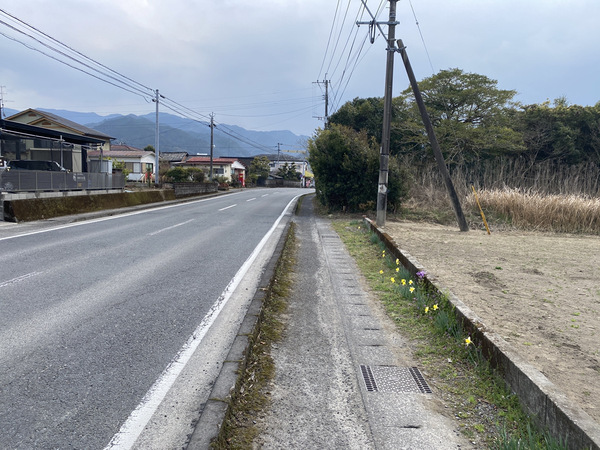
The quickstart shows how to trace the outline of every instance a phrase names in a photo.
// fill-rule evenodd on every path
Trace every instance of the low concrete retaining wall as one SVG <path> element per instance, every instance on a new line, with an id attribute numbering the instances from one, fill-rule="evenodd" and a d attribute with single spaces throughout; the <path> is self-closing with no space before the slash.
<path id="1" fill-rule="evenodd" d="M 551 382 L 539 371 L 518 355 L 502 337 L 487 328 L 481 320 L 459 299 L 436 281 L 434 276 L 427 274 L 424 280 L 433 289 L 448 296 L 450 302 L 455 308 L 456 314 L 466 331 L 481 344 L 483 354 L 503 377 L 509 389 L 518 396 L 523 406 L 541 428 L 548 430 L 551 435 L 557 439 L 567 439 L 568 448 L 578 450 L 585 449 L 600 450 L 600 426 L 584 411 L 575 405 Z M 407 270 L 415 276 L 417 272 L 426 271 L 411 255 L 400 249 L 392 238 L 369 219 L 365 219 L 366 224 L 377 234 L 384 243 L 389 254 L 398 259 Z"/>
<path id="2" fill-rule="evenodd" d="M 218 188 L 218 183 L 215 182 L 211 183 L 194 183 L 190 182 L 188 183 L 172 183 L 176 198 L 179 198 L 197 195 L 217 192 Z"/>
<path id="3" fill-rule="evenodd" d="M 302 187 L 302 183 L 300 181 L 296 181 L 279 179 L 271 179 L 270 181 L 268 178 L 265 182 L 265 186 L 268 187 L 281 187 L 300 188 Z"/>
<path id="4" fill-rule="evenodd" d="M 9 194 L 2 197 L 3 220 L 13 222 L 30 221 L 75 214 L 140 205 L 171 200 L 175 200 L 174 190 L 156 190 L 131 192 L 119 192 L 106 193 L 102 191 L 79 191 L 77 195 L 64 193 L 65 194 L 48 193 L 44 195 L 40 194 Z"/>

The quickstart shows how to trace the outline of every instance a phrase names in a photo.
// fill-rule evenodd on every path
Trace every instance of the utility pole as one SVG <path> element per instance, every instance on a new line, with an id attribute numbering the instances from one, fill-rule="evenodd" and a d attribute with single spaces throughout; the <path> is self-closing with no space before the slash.
<path id="1" fill-rule="evenodd" d="M 5 86 L 0 86 L 0 119 L 4 119 L 5 114 L 4 113 L 4 90 Z"/>
<path id="2" fill-rule="evenodd" d="M 387 205 L 389 158 L 391 119 L 392 106 L 393 84 L 394 55 L 397 49 L 395 47 L 395 28 L 398 23 L 396 20 L 396 5 L 398 0 L 389 0 L 390 4 L 389 18 L 388 23 L 386 73 L 385 81 L 384 104 L 383 118 L 382 139 L 380 151 L 380 166 L 378 186 L 377 207 L 376 223 L 379 228 L 385 226 Z M 368 9 L 365 0 L 361 0 L 365 8 L 369 13 L 373 19 L 371 22 L 357 22 L 357 25 L 367 24 L 373 29 L 374 25 L 378 27 L 382 35 L 384 34 L 372 13 Z"/>
<path id="3" fill-rule="evenodd" d="M 277 169 L 279 168 L 280 160 L 280 152 L 281 154 L 280 146 L 282 145 L 281 143 L 277 143 L 278 150 L 277 159 Z"/>
<path id="4" fill-rule="evenodd" d="M 445 161 L 438 142 L 424 103 L 404 45 L 400 38 L 397 42 L 399 51 L 402 57 L 410 83 L 414 93 L 416 101 L 432 147 L 437 164 L 443 178 L 455 212 L 460 231 L 467 232 L 469 229 L 467 222 L 463 213 L 461 205 L 446 166 Z"/>
<path id="5" fill-rule="evenodd" d="M 156 89 L 155 94 L 156 111 L 155 120 L 155 178 L 155 185 L 159 185 L 159 158 L 160 150 L 159 143 L 160 145 L 159 134 L 159 102 L 160 96 L 159 91 L 160 90 Z"/>
<path id="6" fill-rule="evenodd" d="M 315 83 L 320 85 L 322 82 L 325 86 L 325 94 L 324 98 L 325 102 L 325 116 L 323 117 L 324 123 L 324 128 L 326 129 L 328 125 L 328 109 L 329 99 L 328 88 L 331 81 L 326 79 L 322 81 L 316 81 Z"/>
<path id="7" fill-rule="evenodd" d="M 209 125 L 211 130 L 210 137 L 210 160 L 209 179 L 212 183 L 213 177 L 213 160 L 214 138 L 214 115 L 215 114 L 211 113 L 210 118 L 210 125 Z"/>

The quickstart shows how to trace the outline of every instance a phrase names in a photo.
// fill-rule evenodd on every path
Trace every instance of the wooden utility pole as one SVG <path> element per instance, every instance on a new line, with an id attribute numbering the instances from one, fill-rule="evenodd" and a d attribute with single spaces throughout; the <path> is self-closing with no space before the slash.
<path id="1" fill-rule="evenodd" d="M 159 161 L 160 149 L 159 145 L 160 141 L 159 136 L 159 102 L 160 96 L 158 88 L 155 92 L 156 113 L 155 134 L 155 171 L 154 169 L 155 177 L 155 184 L 158 185 L 159 183 Z"/>
<path id="2" fill-rule="evenodd" d="M 215 114 L 211 113 L 210 118 L 210 125 L 209 125 L 211 130 L 210 135 L 210 162 L 209 177 L 209 181 L 213 182 L 213 160 L 214 138 L 214 115 Z"/>
<path id="3" fill-rule="evenodd" d="M 392 104 L 394 57 L 396 49 L 395 44 L 396 6 L 397 0 L 390 0 L 390 6 L 388 26 L 386 71 L 383 119 L 382 139 L 380 151 L 380 166 L 378 187 L 376 223 L 379 227 L 385 226 L 386 217 L 387 203 L 389 160 L 390 138 Z"/>
<path id="4" fill-rule="evenodd" d="M 400 38 L 397 42 L 399 51 L 402 57 L 403 61 L 415 98 L 417 104 L 431 144 L 438 167 L 442 175 L 455 212 L 456 217 L 461 231 L 465 232 L 469 230 L 467 222 L 463 213 L 462 208 L 448 171 L 431 122 L 427 112 L 414 74 L 404 45 Z"/>
<path id="5" fill-rule="evenodd" d="M 398 23 L 396 20 L 396 5 L 398 0 L 389 0 L 390 6 L 388 25 L 386 70 L 384 100 L 383 123 L 382 135 L 380 151 L 380 164 L 377 200 L 376 223 L 379 228 L 385 225 L 387 205 L 389 161 L 390 136 L 392 107 L 394 55 L 397 50 L 395 47 L 395 27 Z M 371 22 L 357 22 L 357 25 L 369 25 L 373 37 L 370 43 L 374 43 L 374 28 L 376 25 L 381 34 L 385 35 L 380 25 L 385 23 L 377 22 L 374 16 L 369 9 L 365 0 L 361 0 L 364 7 L 372 18 Z"/>
<path id="6" fill-rule="evenodd" d="M 324 120 L 324 129 L 327 129 L 328 123 L 328 114 L 329 96 L 328 89 L 331 82 L 331 81 L 326 79 L 322 81 L 317 81 L 312 84 L 316 84 L 320 85 L 322 82 L 325 86 L 325 93 L 324 97 L 325 105 L 325 110 L 324 112 L 325 114 L 323 118 L 319 117 L 315 117 Z"/>

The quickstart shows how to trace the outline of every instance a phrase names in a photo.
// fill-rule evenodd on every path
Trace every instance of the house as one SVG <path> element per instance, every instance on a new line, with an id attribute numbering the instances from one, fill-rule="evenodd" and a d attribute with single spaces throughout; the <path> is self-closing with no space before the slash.
<path id="1" fill-rule="evenodd" d="M 246 173 L 246 167 L 236 158 L 226 158 L 220 157 L 212 159 L 213 174 L 213 178 L 219 177 L 223 177 L 228 181 L 238 180 L 245 187 Z M 184 167 L 194 167 L 202 169 L 207 175 L 210 173 L 211 158 L 208 156 L 192 156 L 181 162 L 172 164 L 175 166 Z"/>
<path id="2" fill-rule="evenodd" d="M 103 133 L 48 112 L 37 110 L 31 108 L 8 117 L 5 121 L 14 124 L 13 126 L 34 127 L 31 134 L 37 135 L 41 137 L 49 137 L 47 132 L 35 133 L 36 128 L 51 131 L 50 136 L 63 142 L 60 152 L 60 160 L 56 160 L 57 156 L 55 149 L 56 145 L 29 146 L 27 154 L 22 153 L 14 159 L 54 160 L 66 168 L 74 172 L 87 172 L 87 151 L 92 149 L 106 151 L 110 150 L 110 143 L 113 138 Z M 69 136 L 69 142 L 65 137 Z"/>
<path id="3" fill-rule="evenodd" d="M 117 160 L 125 163 L 125 168 L 129 171 L 128 178 L 129 181 L 146 181 L 146 176 L 147 172 L 154 173 L 155 153 L 126 145 L 112 145 L 109 151 L 103 151 L 102 153 L 98 150 L 88 152 L 88 156 L 90 163 L 90 167 L 95 169 L 95 171 L 100 172 L 99 168 L 101 160 Z"/>
<path id="4" fill-rule="evenodd" d="M 46 128 L 6 119 L 0 119 L 0 156 L 7 161 L 20 160 L 54 161 L 70 171 L 82 173 L 88 172 L 87 157 L 88 151 L 102 147 L 107 140 L 80 134 L 67 133 L 63 130 Z"/>
<path id="5" fill-rule="evenodd" d="M 160 161 L 163 161 L 169 164 L 169 167 L 172 167 L 174 163 L 179 163 L 185 161 L 190 155 L 186 152 L 160 152 Z"/>

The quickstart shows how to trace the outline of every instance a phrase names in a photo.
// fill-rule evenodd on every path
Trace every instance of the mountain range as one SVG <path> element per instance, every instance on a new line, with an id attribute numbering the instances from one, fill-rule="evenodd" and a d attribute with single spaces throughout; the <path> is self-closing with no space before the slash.
<path id="1" fill-rule="evenodd" d="M 247 130 L 241 127 L 216 123 L 214 129 L 214 156 L 228 156 L 249 157 L 261 154 L 273 154 L 278 152 L 278 148 L 283 151 L 296 150 L 304 150 L 308 136 L 297 135 L 288 130 L 268 131 Z M 155 146 L 155 113 L 138 116 L 133 114 L 127 115 L 113 114 L 106 116 L 101 116 L 95 113 L 84 113 L 65 110 L 46 109 L 38 108 L 114 137 L 113 144 L 123 144 L 142 149 L 149 145 Z M 169 113 L 159 113 L 159 144 L 161 152 L 186 152 L 192 155 L 210 153 L 210 123 L 180 117 Z M 7 117 L 20 111 L 4 109 Z"/>

